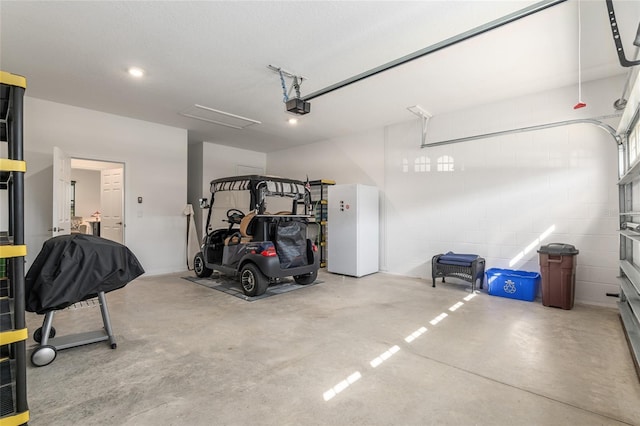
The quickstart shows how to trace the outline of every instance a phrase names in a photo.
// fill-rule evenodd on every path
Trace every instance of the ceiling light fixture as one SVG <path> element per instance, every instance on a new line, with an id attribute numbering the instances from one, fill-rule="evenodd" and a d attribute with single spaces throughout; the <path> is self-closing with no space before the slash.
<path id="1" fill-rule="evenodd" d="M 131 67 L 128 69 L 128 73 L 132 76 L 138 78 L 139 78 L 143 77 L 145 73 L 143 72 L 145 71 L 140 68 L 135 67 Z"/>
<path id="2" fill-rule="evenodd" d="M 288 121 L 289 124 L 291 125 L 295 125 L 299 122 L 298 121 L 296 118 L 289 118 Z"/>

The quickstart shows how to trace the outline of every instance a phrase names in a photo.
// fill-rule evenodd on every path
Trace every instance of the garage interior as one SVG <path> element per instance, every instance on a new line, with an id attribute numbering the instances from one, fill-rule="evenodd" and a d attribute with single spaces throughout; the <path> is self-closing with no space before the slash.
<path id="1" fill-rule="evenodd" d="M 358 2 L 131 2 L 0 1 L 0 69 L 25 80 L 20 159 L 4 140 L 0 145 L 4 186 L 24 180 L 23 215 L 17 220 L 7 212 L 15 202 L 11 191 L 0 191 L 1 257 L 9 258 L 2 282 L 13 287 L 24 280 L 11 274 L 19 263 L 26 273 L 46 241 L 60 232 L 60 200 L 54 188 L 61 158 L 67 158 L 74 173 L 72 216 L 83 231 L 122 243 L 136 255 L 146 273 L 107 296 L 117 349 L 102 342 L 61 350 L 51 364 L 38 368 L 27 361 L 44 316 L 26 311 L 24 333 L 10 295 L 2 294 L 2 316 L 12 318 L 14 328 L 1 330 L 3 359 L 27 381 L 15 381 L 2 370 L 2 425 L 138 424 L 640 424 L 640 246 L 639 224 L 640 82 L 637 65 L 640 47 L 640 2 L 622 0 Z M 240 175 L 269 175 L 347 185 L 358 184 L 377 189 L 376 271 L 357 278 L 323 265 L 313 285 L 251 301 L 194 282 L 193 255 L 186 233 L 191 223 L 201 243 L 206 219 L 198 205 L 214 179 Z M 432 287 L 432 257 L 441 253 L 474 253 L 486 260 L 486 267 L 541 273 L 538 248 L 553 242 L 577 247 L 573 309 L 544 306 L 539 287 L 532 302 L 489 295 L 487 276 L 482 290 L 454 277 Z M 97 302 L 90 300 L 60 311 L 54 322 L 59 334 L 79 333 L 104 327 Z M 106 176 L 119 184 L 118 213 L 97 194 Z M 15 237 L 16 222 L 24 226 L 23 236 Z M 230 280 L 214 272 L 211 282 Z M 67 216 L 70 199 L 62 201 Z"/>
<path id="2" fill-rule="evenodd" d="M 135 425 L 170 424 L 558 424 L 636 424 L 640 414 L 637 380 L 616 310 L 582 304 L 568 311 L 481 294 L 467 301 L 470 294 L 467 286 L 441 285 L 434 290 L 421 279 L 374 274 L 359 279 L 321 272 L 321 284 L 251 303 L 183 280 L 179 274 L 140 278 L 123 289 L 107 294 L 118 347 L 115 351 L 100 343 L 60 352 L 52 365 L 28 369 L 30 410 L 33 424 L 112 424 Z M 101 327 L 100 316 L 92 307 L 59 313 L 55 329 L 69 333 Z M 370 363 L 395 347 L 400 348 L 375 368 Z M 423 327 L 428 330 L 408 344 L 404 339 Z M 29 330 L 42 325 L 41 317 L 29 317 Z M 435 325 L 429 323 L 444 312 L 449 315 Z M 330 399 L 331 391 L 343 388 L 345 380 L 350 385 Z M 459 302 L 465 303 L 453 312 L 448 309 Z"/>

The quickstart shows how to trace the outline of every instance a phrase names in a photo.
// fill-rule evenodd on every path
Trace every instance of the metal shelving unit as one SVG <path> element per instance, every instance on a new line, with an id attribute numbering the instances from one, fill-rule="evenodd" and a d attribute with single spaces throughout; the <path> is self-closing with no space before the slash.
<path id="1" fill-rule="evenodd" d="M 5 272 L 0 281 L 0 360 L 0 399 L 0 426 L 17 425 L 26 424 L 29 420 L 26 383 L 26 340 L 28 336 L 25 320 L 25 282 L 24 259 L 26 255 L 26 246 L 24 240 L 24 175 L 26 171 L 23 148 L 23 100 L 26 87 L 26 78 L 9 73 L 0 71 L 0 142 L 7 145 L 0 148 L 3 154 L 0 160 L 0 191 L 6 191 L 6 202 L 1 207 L 8 210 L 2 213 L 7 218 L 6 229 L 0 230 L 0 262 L 4 262 Z"/>
<path id="2" fill-rule="evenodd" d="M 331 185 L 335 185 L 335 181 L 326 179 L 321 179 L 308 182 L 311 188 L 311 201 L 313 208 L 313 213 L 315 217 L 315 223 L 319 226 L 315 238 L 315 243 L 319 246 L 320 256 L 320 267 L 326 267 L 327 263 L 327 248 L 328 234 L 327 230 L 328 220 L 328 204 L 327 199 L 328 191 L 327 187 Z"/>
<path id="3" fill-rule="evenodd" d="M 620 298 L 618 304 L 621 319 L 638 376 L 640 376 L 640 216 L 640 170 L 640 125 L 639 121 L 640 109 L 640 77 L 638 77 L 632 90 L 616 133 L 621 137 L 620 154 L 620 178 L 618 182 L 619 194 L 620 224 Z"/>

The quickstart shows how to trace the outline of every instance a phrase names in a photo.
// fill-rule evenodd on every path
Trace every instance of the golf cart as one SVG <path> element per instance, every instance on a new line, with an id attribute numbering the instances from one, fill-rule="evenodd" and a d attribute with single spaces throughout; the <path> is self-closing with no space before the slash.
<path id="1" fill-rule="evenodd" d="M 296 283 L 304 285 L 313 283 L 316 279 L 319 267 L 319 254 L 317 248 L 307 236 L 307 227 L 309 220 L 310 194 L 303 182 L 279 177 L 248 175 L 211 180 L 211 197 L 210 204 L 206 198 L 200 199 L 200 208 L 207 209 L 206 232 L 200 252 L 195 255 L 194 270 L 198 277 L 207 277 L 216 271 L 235 278 L 239 277 L 243 293 L 248 296 L 257 296 L 265 293 L 269 285 L 285 277 L 293 277 Z M 225 227 L 214 229 L 213 223 L 218 220 L 228 223 Z M 269 213 L 266 207 L 278 209 L 276 214 Z M 247 210 L 237 209 L 240 204 L 249 205 Z"/>

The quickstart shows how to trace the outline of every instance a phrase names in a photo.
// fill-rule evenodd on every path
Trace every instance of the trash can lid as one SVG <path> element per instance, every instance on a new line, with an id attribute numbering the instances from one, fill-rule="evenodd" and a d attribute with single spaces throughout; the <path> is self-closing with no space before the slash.
<path id="1" fill-rule="evenodd" d="M 555 255 L 576 255 L 580 252 L 573 245 L 561 243 L 549 243 L 549 244 L 541 246 L 538 251 L 538 253 L 548 254 Z"/>

